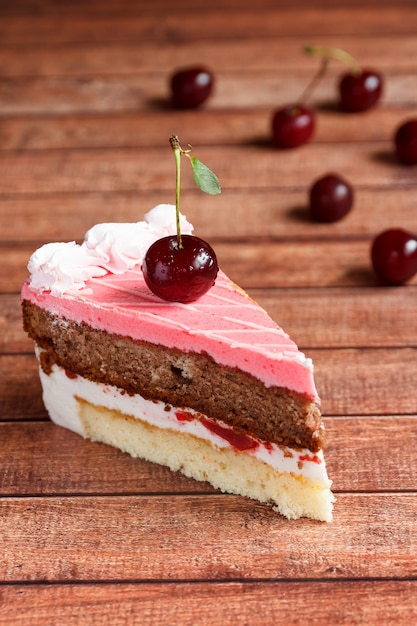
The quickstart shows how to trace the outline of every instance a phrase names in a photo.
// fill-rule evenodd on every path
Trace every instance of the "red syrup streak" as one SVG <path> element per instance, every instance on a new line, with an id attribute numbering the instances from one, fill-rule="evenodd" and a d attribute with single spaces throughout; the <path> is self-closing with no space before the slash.
<path id="1" fill-rule="evenodd" d="M 75 379 L 77 378 L 77 374 L 74 373 L 69 370 L 65 369 L 65 372 L 66 376 L 70 379 Z"/>
<path id="2" fill-rule="evenodd" d="M 257 441 L 245 434 L 237 433 L 230 428 L 224 427 L 213 421 L 205 418 L 201 418 L 201 422 L 207 429 L 228 441 L 231 446 L 239 451 L 255 449 L 259 447 L 259 443 Z"/>
<path id="3" fill-rule="evenodd" d="M 178 421 L 193 421 L 195 418 L 192 414 L 185 411 L 177 411 L 176 410 L 175 415 Z"/>
<path id="4" fill-rule="evenodd" d="M 321 463 L 321 460 L 315 455 L 313 456 L 309 455 L 299 456 L 299 461 L 310 461 L 319 464 Z"/>
<path id="5" fill-rule="evenodd" d="M 216 434 L 228 442 L 231 446 L 240 451 L 259 448 L 259 443 L 248 435 L 237 433 L 230 428 L 221 426 L 220 424 L 209 419 L 201 417 L 200 422 L 210 431 Z M 179 410 L 174 413 L 178 421 L 192 421 L 197 418 L 192 414 L 186 411 Z"/>

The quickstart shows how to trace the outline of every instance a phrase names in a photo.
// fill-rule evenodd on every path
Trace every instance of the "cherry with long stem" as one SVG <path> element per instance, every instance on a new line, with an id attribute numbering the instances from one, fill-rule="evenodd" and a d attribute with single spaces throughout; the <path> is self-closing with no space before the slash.
<path id="1" fill-rule="evenodd" d="M 182 149 L 177 136 L 173 135 L 169 140 L 174 153 L 176 168 L 176 191 L 175 195 L 176 225 L 177 234 L 159 239 L 152 244 L 145 255 L 142 264 L 142 269 L 145 282 L 151 291 L 156 295 L 166 300 L 187 303 L 197 299 L 207 292 L 214 283 L 218 272 L 218 265 L 215 252 L 207 242 L 193 235 L 181 235 L 180 222 L 180 192 L 181 158 L 184 155 L 188 157 L 192 166 L 195 181 L 199 188 L 207 193 L 214 194 L 220 192 L 220 185 L 216 175 L 198 159 L 190 156 L 191 146 L 186 150 Z"/>
<path id="2" fill-rule="evenodd" d="M 340 61 L 347 66 L 349 71 L 341 76 L 339 83 L 339 96 L 342 109 L 347 112 L 358 112 L 365 111 L 373 107 L 381 97 L 383 85 L 383 80 L 381 74 L 372 69 L 366 69 L 361 67 L 353 56 L 344 50 L 332 47 L 308 45 L 304 47 L 304 51 L 308 54 L 321 57 L 328 60 L 332 59 Z"/>
<path id="3" fill-rule="evenodd" d="M 180 223 L 180 193 L 181 171 L 181 154 L 186 154 L 187 152 L 180 147 L 179 141 L 177 136 L 171 136 L 169 141 L 174 153 L 176 168 L 176 186 L 175 184 L 176 191 L 175 196 L 176 218 L 177 237 L 178 243 L 178 249 L 183 249 L 181 232 Z"/>
<path id="4" fill-rule="evenodd" d="M 321 65 L 304 90 L 296 103 L 281 107 L 274 112 L 272 119 L 272 138 L 273 142 L 277 147 L 286 149 L 298 147 L 309 141 L 313 134 L 315 127 L 315 116 L 314 112 L 306 103 L 310 100 L 313 93 L 319 83 L 326 72 L 329 60 L 323 57 Z"/>
<path id="5" fill-rule="evenodd" d="M 354 57 L 343 49 L 332 47 L 310 45 L 306 45 L 304 48 L 304 52 L 310 55 L 319 56 L 328 63 L 331 59 L 338 60 L 345 64 L 353 74 L 360 74 L 362 70 L 360 66 Z"/>

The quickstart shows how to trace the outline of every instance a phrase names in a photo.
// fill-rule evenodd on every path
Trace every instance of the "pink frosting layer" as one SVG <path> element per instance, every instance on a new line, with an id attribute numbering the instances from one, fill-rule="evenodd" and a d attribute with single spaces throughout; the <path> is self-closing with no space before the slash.
<path id="1" fill-rule="evenodd" d="M 281 386 L 305 395 L 319 403 L 319 399 L 314 382 L 312 361 L 304 356 L 285 332 L 275 324 L 265 311 L 234 285 L 221 271 L 213 288 L 196 302 L 189 304 L 170 303 L 161 300 L 151 293 L 144 282 L 140 267 L 117 274 L 108 273 L 104 276 L 87 280 L 84 288 L 57 297 L 50 292 L 31 288 L 28 280 L 22 286 L 22 297 L 55 314 L 79 323 L 84 322 L 97 329 L 186 351 L 206 352 L 221 364 L 242 369 L 261 380 L 268 386 Z"/>

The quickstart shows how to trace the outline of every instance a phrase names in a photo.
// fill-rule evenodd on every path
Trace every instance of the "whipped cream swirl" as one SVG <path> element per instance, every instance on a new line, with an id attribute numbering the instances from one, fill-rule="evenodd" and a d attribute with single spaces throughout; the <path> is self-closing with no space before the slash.
<path id="1" fill-rule="evenodd" d="M 95 225 L 87 232 L 81 245 L 74 242 L 59 242 L 45 244 L 33 253 L 28 264 L 30 275 L 30 288 L 39 291 L 49 290 L 53 296 L 60 296 L 84 288 L 87 280 L 103 276 L 108 273 L 119 274 L 140 265 L 150 245 L 162 237 L 176 234 L 176 214 L 174 205 L 160 204 L 145 214 L 144 220 L 136 223 L 104 223 Z M 182 214 L 180 220 L 181 233 L 192 234 L 193 227 Z"/>

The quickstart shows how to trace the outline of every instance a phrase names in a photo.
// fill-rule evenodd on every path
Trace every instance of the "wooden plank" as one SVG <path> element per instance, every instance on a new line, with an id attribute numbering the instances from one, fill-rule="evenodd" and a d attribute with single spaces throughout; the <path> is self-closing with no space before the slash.
<path id="1" fill-rule="evenodd" d="M 47 422 L 0 423 L 0 439 L 2 443 L 2 468 L 0 472 L 0 494 L 4 496 L 17 495 L 45 496 L 49 495 L 122 494 L 215 493 L 208 484 L 194 481 L 160 466 L 135 459 L 109 446 L 85 441 L 76 434 Z M 326 418 L 326 462 L 335 492 L 348 491 L 353 492 L 414 491 L 416 487 L 415 474 L 409 471 L 414 462 L 417 443 L 417 416 L 406 416 Z M 401 431 L 401 441 L 397 436 Z"/>
<path id="2" fill-rule="evenodd" d="M 320 287 L 378 286 L 379 282 L 373 272 L 370 260 L 370 241 L 336 241 L 324 242 L 319 246 L 317 241 L 279 242 L 267 242 L 242 246 L 238 244 L 219 242 L 215 245 L 217 257 L 220 265 L 230 278 L 245 289 L 261 288 Z M 37 245 L 17 247 L 11 250 L 0 247 L 0 259 L 4 269 L 4 275 L 0 277 L 0 293 L 18 293 L 28 273 L 27 262 Z M 408 281 L 410 286 L 417 284 L 417 277 L 415 276 Z"/>
<path id="3" fill-rule="evenodd" d="M 175 65 L 163 72 L 104 76 L 94 74 L 87 76 L 66 76 L 4 78 L 0 86 L 0 115 L 31 115 L 95 113 L 140 113 L 162 108 L 166 110 L 169 93 L 168 78 Z M 242 73 L 217 70 L 216 88 L 206 105 L 207 110 L 231 108 L 239 110 L 250 108 L 275 108 L 298 100 L 311 78 L 313 70 L 290 71 L 273 74 L 269 71 L 254 70 Z M 417 80 L 414 72 L 405 70 L 401 72 L 386 69 L 385 76 L 386 84 L 382 104 L 397 107 L 411 107 L 414 101 L 413 96 L 417 88 Z M 317 105 L 333 105 L 338 99 L 336 78 L 329 73 L 322 82 L 313 102 Z"/>
<path id="4" fill-rule="evenodd" d="M 417 347 L 385 349 L 309 349 L 306 355 L 313 359 L 315 366 L 315 380 L 322 399 L 322 407 L 324 415 L 377 415 L 404 414 L 413 415 L 417 413 L 417 400 L 415 392 L 415 381 L 417 377 Z M 0 411 L 3 421 L 43 418 L 46 414 L 43 408 L 36 361 L 34 355 L 0 355 Z M 397 389 L 401 389 L 401 394 L 392 393 Z"/>
<path id="5" fill-rule="evenodd" d="M 397 226 L 415 230 L 415 169 L 398 166 L 393 157 L 392 134 L 400 121 L 415 114 L 416 6 L 409 0 L 352 0 L 348 7 L 343 0 L 258 0 L 214 0 L 208 5 L 190 0 L 139 2 L 104 0 L 19 0 L 0 3 L 0 213 L 3 219 L 0 240 L 0 439 L 2 443 L 0 501 L 0 624 L 92 623 L 227 624 L 412 624 L 417 619 L 417 504 L 414 473 L 417 430 L 415 304 L 416 280 L 398 289 L 379 286 L 370 268 L 369 243 L 380 229 Z M 183 209 L 200 235 L 214 243 L 223 268 L 265 306 L 314 361 L 316 382 L 323 401 L 328 443 L 325 458 L 337 495 L 334 524 L 286 521 L 258 503 L 226 495 L 57 428 L 46 419 L 32 346 L 21 328 L 18 294 L 30 252 L 44 241 L 81 239 L 86 229 L 100 221 L 136 221 L 157 202 L 173 201 L 172 167 L 166 139 L 174 131 L 220 176 L 224 194 L 215 199 L 198 193 L 188 171 L 184 180 Z M 318 63 L 301 53 L 301 45 L 310 42 L 340 46 L 384 72 L 386 87 L 381 105 L 367 114 L 347 117 L 335 109 L 336 78 L 343 69 L 334 63 L 311 103 L 317 106 L 318 126 L 314 141 L 300 150 L 280 153 L 269 145 L 270 114 L 284 99 L 297 99 Z M 307 190 L 313 178 L 333 168 L 350 179 L 356 190 L 355 210 L 339 223 L 326 225 L 310 224 L 306 214 Z M 166 107 L 169 71 L 191 59 L 215 66 L 216 91 L 201 111 L 176 112 Z"/>
<path id="6" fill-rule="evenodd" d="M 43 496 L 61 494 L 71 495 L 102 494 L 122 495 L 141 494 L 204 493 L 215 493 L 214 489 L 207 483 L 198 482 L 187 478 L 178 472 L 174 473 L 167 468 L 131 457 L 108 445 L 89 442 L 73 432 L 57 426 L 48 420 L 44 422 L 14 424 L 5 422 L 0 424 L 0 438 L 3 450 L 0 477 L 0 495 L 20 495 Z"/>
<path id="7" fill-rule="evenodd" d="M 2 590 L 2 611 L 0 625 L 24 626 L 28 623 L 43 624 L 53 623 L 58 615 L 61 626 L 98 625 L 104 618 L 114 626 L 134 625 L 171 626 L 194 626 L 199 623 L 208 626 L 247 624 L 254 626 L 298 624 L 350 626 L 354 623 L 378 626 L 391 623 L 397 626 L 410 626 L 417 618 L 416 596 L 417 592 L 417 581 L 345 581 L 342 586 L 339 582 L 278 582 L 176 583 L 133 584 L 125 583 L 67 585 L 63 584 L 7 585 Z"/>
<path id="8" fill-rule="evenodd" d="M 245 288 L 303 287 L 378 286 L 379 283 L 372 270 L 370 259 L 370 242 L 366 240 L 362 241 L 347 241 L 342 240 L 318 243 L 305 241 L 275 243 L 267 242 L 258 245 L 248 244 L 244 246 L 230 244 L 216 243 L 216 252 L 221 266 L 230 278 Z M 410 281 L 410 285 L 416 284 L 417 280 L 415 276 Z"/>
<path id="9" fill-rule="evenodd" d="M 239 110 L 227 109 L 216 110 L 204 108 L 196 111 L 183 112 L 174 110 L 154 109 L 142 113 L 74 115 L 0 117 L 0 150 L 55 150 L 95 148 L 135 148 L 164 147 L 173 129 L 181 137 L 187 137 L 192 128 L 193 142 L 196 148 L 205 145 L 254 145 L 266 145 L 270 137 L 271 129 L 272 107 L 279 104 L 274 100 L 268 110 L 256 109 Z M 398 108 L 384 106 L 376 107 L 372 113 L 372 123 L 360 123 L 356 115 L 343 115 L 327 106 L 318 107 L 318 123 L 314 138 L 316 143 L 367 142 L 391 142 L 396 128 L 403 120 L 414 117 L 415 110 L 414 106 Z"/>
<path id="10" fill-rule="evenodd" d="M 20 297 L 16 295 L 10 296 L 6 296 L 0 295 L 0 354 L 5 354 L 27 352 L 33 351 L 33 342 L 28 338 L 23 330 L 21 309 L 20 302 Z"/>
<path id="11" fill-rule="evenodd" d="M 392 146 L 373 142 L 365 142 L 359 146 L 355 144 L 308 144 L 297 150 L 281 151 L 268 146 L 255 148 L 251 146 L 223 146 L 221 150 L 213 146 L 202 146 L 194 150 L 196 156 L 216 172 L 224 189 L 268 189 L 271 194 L 279 190 L 296 188 L 302 185 L 306 186 L 329 169 L 340 172 L 358 188 L 362 186 L 400 189 L 415 182 L 415 170 L 395 162 L 392 153 Z M 172 173 L 174 169 L 169 147 L 156 147 L 145 150 L 133 149 L 53 151 L 0 154 L 0 194 L 16 194 L 84 192 L 137 191 L 142 188 L 149 191 L 159 189 L 161 198 L 173 195 Z M 195 188 L 191 168 L 183 167 L 182 189 Z M 188 138 L 184 137 L 185 142 L 193 143 L 192 133 Z"/>
<path id="12" fill-rule="evenodd" d="M 57 3 L 53 0 L 16 0 L 11 4 L 4 1 L 0 6 L 0 12 L 2 16 L 34 15 L 65 15 L 68 20 L 71 16 L 88 15 L 92 13 L 129 15 L 145 11 L 157 12 L 172 9 L 172 3 L 168 0 L 142 0 L 132 5 L 131 0 L 120 0 L 115 4 L 114 0 L 86 0 L 81 3 L 68 0 Z M 293 6 L 305 5 L 305 0 L 260 0 L 257 5 L 257 9 L 283 9 Z M 361 5 L 369 8 L 377 6 L 393 5 L 392 0 L 350 0 L 349 6 Z M 175 7 L 178 11 L 192 10 L 196 13 L 201 8 L 199 3 L 194 0 L 177 0 Z M 213 0 L 210 4 L 211 9 L 221 10 L 228 9 L 236 10 L 236 0 Z M 345 6 L 345 0 L 312 0 L 308 5 L 321 8 L 326 7 Z M 253 0 L 240 0 L 238 9 L 253 9 Z M 394 5 L 399 8 L 409 6 L 413 0 L 398 0 Z M 204 2 L 202 8 L 206 8 Z"/>
<path id="13" fill-rule="evenodd" d="M 415 392 L 415 383 L 417 372 L 415 364 L 417 353 L 415 348 L 391 349 L 381 349 L 311 350 L 307 353 L 312 357 L 315 365 L 315 380 L 322 399 L 322 408 L 325 415 L 346 415 L 359 414 L 368 415 L 401 414 L 417 414 L 417 400 Z M 401 389 L 400 393 L 392 392 Z"/>
<path id="14" fill-rule="evenodd" d="M 9 420 L 24 415 L 30 419 L 46 418 L 47 414 L 42 402 L 41 387 L 38 372 L 38 366 L 33 353 L 29 355 L 0 356 L 0 420 Z"/>
<path id="15" fill-rule="evenodd" d="M 362 287 L 355 288 L 313 289 L 250 289 L 249 295 L 265 308 L 276 323 L 284 328 L 302 349 L 307 350 L 314 348 L 406 347 L 415 345 L 415 289 L 408 286 L 394 288 L 389 287 L 377 289 Z M 20 296 L 16 294 L 0 295 L 0 354 L 28 353 L 32 351 L 32 342 L 27 337 L 22 326 L 20 303 Z"/>
<path id="16" fill-rule="evenodd" d="M 416 491 L 416 476 L 409 468 L 414 465 L 417 442 L 417 416 L 387 416 L 363 418 L 353 417 L 325 418 L 326 434 L 326 464 L 336 492 L 360 490 L 365 491 Z"/>
<path id="17" fill-rule="evenodd" d="M 371 241 L 376 234 L 388 228 L 401 227 L 414 232 L 415 228 L 414 208 L 417 203 L 417 188 L 408 185 L 403 188 L 387 187 L 377 188 L 355 187 L 355 199 L 352 211 L 342 220 L 334 223 L 320 224 L 310 220 L 307 207 L 310 182 L 303 176 L 296 189 L 223 189 L 222 193 L 214 198 L 195 189 L 188 189 L 182 196 L 182 210 L 194 227 L 196 233 L 216 246 L 223 241 L 234 242 L 240 246 L 246 245 L 255 246 L 268 240 L 274 243 L 277 252 L 286 240 L 321 242 L 336 240 L 359 239 Z M 52 241 L 82 241 L 87 230 L 96 223 L 107 222 L 136 222 L 142 220 L 145 213 L 161 202 L 175 203 L 174 192 L 148 191 L 139 187 L 136 191 L 57 193 L 28 195 L 12 194 L 0 197 L 0 211 L 3 216 L 0 243 L 19 245 L 30 242 L 32 247 L 25 249 L 22 254 L 30 254 L 38 245 Z M 16 254 L 15 263 L 26 265 L 28 258 L 23 258 L 18 250 L 14 250 L 10 247 L 3 247 L 2 257 Z M 16 224 L 25 224 L 25 228 L 16 228 Z M 317 258 L 316 263 L 325 262 Z"/>
<path id="18" fill-rule="evenodd" d="M 0 565 L 0 579 L 6 582 L 45 580 L 52 582 L 99 580 L 147 581 L 152 580 L 281 579 L 304 578 L 385 578 L 388 571 L 391 578 L 411 578 L 417 575 L 417 539 L 415 531 L 417 495 L 403 493 L 374 495 L 364 494 L 339 494 L 333 523 L 328 524 L 302 519 L 292 523 L 271 511 L 267 506 L 236 496 L 223 495 L 143 497 L 99 497 L 1 498 L 0 503 L 0 541 L 2 545 Z"/>
<path id="19" fill-rule="evenodd" d="M 307 39 L 303 36 L 270 39 L 266 47 L 264 38 L 255 38 L 250 32 L 244 47 L 241 40 L 219 40 L 214 47 L 211 40 L 165 42 L 163 46 L 156 47 L 153 41 L 146 42 L 139 40 L 135 42 L 95 43 L 87 42 L 72 44 L 44 44 L 14 46 L 12 51 L 6 46 L 0 47 L 1 78 L 40 76 L 59 76 L 124 75 L 154 71 L 168 76 L 173 68 L 188 66 L 191 58 L 198 59 L 199 63 L 212 68 L 215 73 L 234 72 L 241 73 L 266 70 L 275 74 L 307 70 L 312 76 L 320 64 L 320 60 L 303 52 Z M 417 43 L 414 35 L 396 35 L 390 34 L 368 38 L 353 36 L 341 36 L 337 38 L 337 46 L 347 51 L 362 64 L 376 68 L 381 72 L 412 71 L 417 53 Z M 333 76 L 346 72 L 346 65 L 334 60 L 327 71 Z M 319 46 L 335 47 L 335 35 L 320 37 Z"/>
<path id="20" fill-rule="evenodd" d="M 329 348 L 403 347 L 416 345 L 415 323 L 414 325 L 416 294 L 414 288 L 407 286 L 394 289 L 389 287 L 377 289 L 363 287 L 324 289 L 265 290 L 251 289 L 250 294 L 258 303 L 266 309 L 273 319 L 289 333 L 302 349 Z"/>
<path id="21" fill-rule="evenodd" d="M 0 21 L 0 39 L 3 44 L 13 44 L 101 42 L 132 42 L 151 40 L 158 42 L 209 39 L 215 40 L 254 37 L 274 38 L 298 35 L 311 41 L 312 37 L 350 35 L 396 35 L 412 33 L 416 15 L 414 4 L 404 3 L 399 11 L 397 6 L 386 6 L 376 11 L 374 7 L 357 5 L 354 12 L 347 6 L 323 7 L 318 11 L 316 6 L 304 3 L 302 20 L 297 2 L 290 6 L 266 8 L 260 11 L 258 7 L 242 8 L 234 6 L 220 10 L 207 4 L 203 6 L 194 4 L 191 10 L 161 11 L 156 8 L 149 10 L 140 5 L 126 14 L 119 10 L 106 15 L 101 9 L 92 14 L 88 12 L 80 13 L 79 5 L 75 17 L 67 15 L 65 20 L 56 9 L 43 15 L 32 12 L 29 16 L 3 15 Z"/>
<path id="22" fill-rule="evenodd" d="M 17 249 L 8 249 L 0 248 L 0 257 L 5 263 L 3 268 L 4 272 L 0 276 L 0 293 L 20 293 L 21 286 L 28 274 L 27 265 L 30 255 L 33 251 L 35 247 L 31 246 L 27 250 Z"/>
<path id="23" fill-rule="evenodd" d="M 370 261 L 370 241 L 352 241 L 324 242 L 320 250 L 316 242 L 301 242 L 294 243 L 290 242 L 279 245 L 267 242 L 263 245 L 239 247 L 220 243 L 216 245 L 216 251 L 220 264 L 231 279 L 246 289 L 257 287 L 267 288 L 280 287 L 305 287 L 376 286 L 378 282 L 373 274 Z M 415 277 L 410 283 L 415 285 Z"/>

